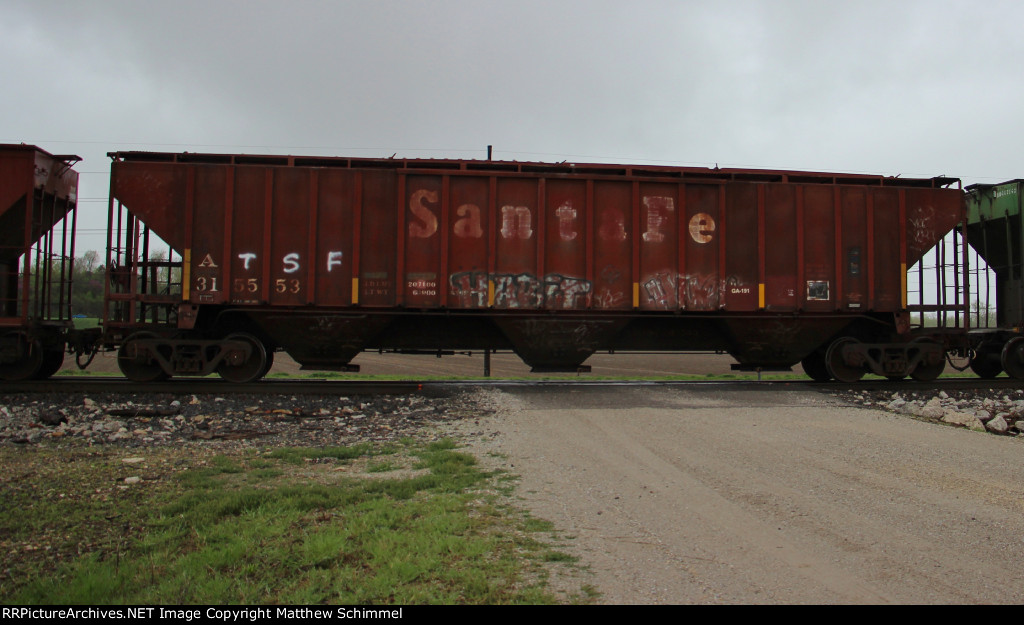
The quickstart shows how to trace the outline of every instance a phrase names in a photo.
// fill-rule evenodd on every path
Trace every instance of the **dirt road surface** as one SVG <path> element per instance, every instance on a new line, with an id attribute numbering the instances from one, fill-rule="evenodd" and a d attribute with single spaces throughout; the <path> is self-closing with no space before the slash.
<path id="1" fill-rule="evenodd" d="M 736 373 L 731 370 L 731 364 L 735 362 L 730 356 L 713 354 L 642 354 L 621 353 L 617 354 L 594 354 L 585 363 L 593 368 L 591 373 L 577 376 L 581 379 L 603 376 L 647 377 L 681 375 L 733 374 L 740 378 L 756 379 L 756 374 L 747 372 Z M 387 353 L 361 352 L 351 362 L 361 367 L 360 374 L 406 376 L 412 379 L 428 376 L 483 376 L 484 356 L 478 351 L 471 355 L 459 354 L 439 358 L 428 355 L 406 355 Z M 548 377 L 548 374 L 531 374 L 528 366 L 515 354 L 503 352 L 492 356 L 492 377 L 496 379 L 523 377 Z M 105 352 L 97 355 L 88 368 L 92 372 L 119 373 L 115 352 Z M 271 374 L 278 373 L 296 374 L 301 372 L 299 365 L 284 352 L 277 352 Z M 64 369 L 73 374 L 78 372 L 72 355 L 65 359 Z M 793 372 L 802 373 L 798 365 Z M 568 378 L 577 377 L 572 374 L 564 374 Z"/>
<path id="2" fill-rule="evenodd" d="M 584 566 L 603 603 L 1020 603 L 1024 598 L 1024 441 L 925 423 L 889 413 L 841 405 L 832 397 L 812 391 L 694 391 L 660 387 L 571 389 L 514 389 L 494 392 L 493 401 L 502 407 L 497 416 L 463 428 L 477 455 L 521 476 L 520 494 L 533 514 L 554 522 Z"/>

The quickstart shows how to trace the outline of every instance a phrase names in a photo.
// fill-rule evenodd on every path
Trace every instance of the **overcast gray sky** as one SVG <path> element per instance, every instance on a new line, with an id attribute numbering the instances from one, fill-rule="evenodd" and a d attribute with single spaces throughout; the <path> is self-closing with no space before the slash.
<path id="1" fill-rule="evenodd" d="M 393 1 L 47 1 L 0 0 L 0 142 L 34 143 L 53 153 L 79 153 L 85 229 L 103 227 L 110 151 L 132 149 L 371 156 L 484 158 L 491 143 L 497 159 L 622 162 L 823 170 L 963 178 L 966 184 L 1024 177 L 1021 123 L 1024 2 L 724 1 Z"/>

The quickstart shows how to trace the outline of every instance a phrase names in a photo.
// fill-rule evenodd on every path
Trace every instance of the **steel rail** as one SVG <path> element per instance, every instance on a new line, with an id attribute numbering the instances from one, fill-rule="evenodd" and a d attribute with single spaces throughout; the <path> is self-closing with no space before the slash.
<path id="1" fill-rule="evenodd" d="M 179 395 L 241 394 L 264 395 L 387 395 L 420 393 L 434 394 L 474 388 L 588 388 L 653 386 L 686 389 L 729 390 L 818 391 L 827 392 L 850 391 L 926 391 L 984 389 L 1015 390 L 1024 388 L 1020 381 L 1008 378 L 984 379 L 975 377 L 945 378 L 931 382 L 875 380 L 865 380 L 852 384 L 832 382 L 821 383 L 810 380 L 514 380 L 409 380 L 383 381 L 347 380 L 264 380 L 247 384 L 237 384 L 215 379 L 172 380 L 142 384 L 119 378 L 67 377 L 56 380 L 30 381 L 0 384 L 0 395 L 22 393 L 117 393 L 122 394 L 163 393 Z"/>

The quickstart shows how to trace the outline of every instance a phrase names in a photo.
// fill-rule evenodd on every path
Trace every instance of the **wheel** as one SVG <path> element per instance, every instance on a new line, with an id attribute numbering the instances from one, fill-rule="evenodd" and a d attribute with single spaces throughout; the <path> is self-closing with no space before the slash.
<path id="1" fill-rule="evenodd" d="M 832 343 L 826 352 L 825 361 L 827 369 L 831 376 L 838 381 L 846 383 L 851 383 L 859 381 L 865 375 L 865 370 L 862 366 L 850 365 L 844 359 L 842 354 L 844 346 L 856 344 L 860 342 L 851 337 L 841 337 Z"/>
<path id="2" fill-rule="evenodd" d="M 12 361 L 0 365 L 0 379 L 11 381 L 20 381 L 34 378 L 42 368 L 44 352 L 39 341 L 29 339 L 25 334 L 18 332 L 5 335 L 5 343 L 9 342 L 14 352 Z"/>
<path id="3" fill-rule="evenodd" d="M 274 361 L 274 355 L 275 353 L 273 349 L 266 349 L 266 363 L 262 372 L 259 377 L 261 379 L 267 375 L 273 367 Z"/>
<path id="4" fill-rule="evenodd" d="M 829 382 L 832 378 L 827 367 L 824 353 L 816 350 L 810 354 L 801 361 L 801 365 L 805 373 L 812 379 L 818 382 Z"/>
<path id="5" fill-rule="evenodd" d="M 163 369 L 157 360 L 137 349 L 137 340 L 156 338 L 153 334 L 146 332 L 139 332 L 128 337 L 118 350 L 118 365 L 123 375 L 134 382 L 150 382 L 163 380 L 170 377 Z"/>
<path id="6" fill-rule="evenodd" d="M 248 343 L 250 348 L 250 353 L 246 357 L 242 352 L 234 351 L 228 354 L 217 367 L 217 373 L 225 380 L 237 383 L 246 383 L 254 381 L 262 377 L 268 369 L 267 363 L 268 359 L 267 352 L 260 340 L 249 333 L 235 333 L 225 337 L 224 341 L 240 341 Z"/>
<path id="7" fill-rule="evenodd" d="M 1010 377 L 1017 379 L 1024 379 L 1024 337 L 1018 336 L 1008 341 L 1003 348 L 1000 360 L 1002 367 Z"/>
<path id="8" fill-rule="evenodd" d="M 970 360 L 969 366 L 975 374 L 984 379 L 992 379 L 997 377 L 1003 370 L 1000 355 L 994 353 L 987 352 L 975 354 Z"/>
<path id="9" fill-rule="evenodd" d="M 910 375 L 914 380 L 926 382 L 932 381 L 938 378 L 944 370 L 946 363 L 944 353 L 942 359 L 933 364 L 922 361 L 917 364 L 911 372 Z M 928 339 L 916 339 L 913 343 L 936 345 L 936 343 Z"/>
<path id="10" fill-rule="evenodd" d="M 48 349 L 43 351 L 43 357 L 41 366 L 34 376 L 34 379 L 47 379 L 60 370 L 63 365 L 65 354 L 63 350 L 52 349 Z"/>

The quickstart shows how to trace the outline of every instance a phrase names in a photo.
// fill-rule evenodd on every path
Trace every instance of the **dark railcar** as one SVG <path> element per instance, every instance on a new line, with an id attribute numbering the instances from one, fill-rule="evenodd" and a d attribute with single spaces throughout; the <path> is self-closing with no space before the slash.
<path id="1" fill-rule="evenodd" d="M 1024 225 L 1022 219 L 1024 200 L 1024 180 L 1011 180 L 997 184 L 978 184 L 967 187 L 966 201 L 968 213 L 966 231 L 967 240 L 995 277 L 991 283 L 986 279 L 976 286 L 972 307 L 974 322 L 970 336 L 974 354 L 971 363 L 971 369 L 981 377 L 993 378 L 1004 371 L 1013 378 L 1024 379 L 1024 337 L 1021 329 L 1024 325 Z"/>
<path id="2" fill-rule="evenodd" d="M 535 369 L 574 369 L 596 350 L 719 350 L 731 353 L 743 368 L 780 368 L 802 362 L 814 377 L 858 378 L 867 369 L 897 377 L 915 372 L 929 378 L 943 354 L 941 344 L 912 343 L 908 320 L 906 270 L 964 218 L 963 198 L 955 178 L 911 179 L 809 172 L 444 160 L 402 160 L 112 152 L 107 340 L 120 346 L 122 370 L 134 379 L 216 371 L 236 381 L 260 377 L 278 347 L 308 368 L 343 368 L 363 349 L 446 350 L 512 349 Z M 165 255 L 154 259 L 154 234 L 169 246 Z"/>
<path id="3" fill-rule="evenodd" d="M 0 380 L 18 380 L 49 377 L 61 367 L 71 319 L 70 298 L 78 177 L 72 166 L 81 159 L 70 155 L 53 155 L 33 145 L 1 144 L 0 149 Z"/>

